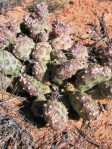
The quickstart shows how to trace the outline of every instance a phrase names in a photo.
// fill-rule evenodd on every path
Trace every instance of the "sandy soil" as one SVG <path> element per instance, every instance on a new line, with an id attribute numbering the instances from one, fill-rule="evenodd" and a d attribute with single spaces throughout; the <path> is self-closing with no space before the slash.
<path id="1" fill-rule="evenodd" d="M 35 143 L 37 149 L 73 149 L 112 149 L 112 99 L 102 99 L 96 101 L 99 106 L 100 111 L 100 115 L 98 119 L 94 121 L 87 122 L 83 122 L 82 119 L 78 119 L 78 120 L 74 117 L 70 118 L 69 122 L 66 128 L 63 132 L 56 132 L 52 131 L 49 127 L 44 125 L 44 123 L 42 119 L 35 119 L 30 110 L 30 106 L 28 102 L 27 102 L 21 110 L 18 110 L 18 107 L 22 107 L 19 105 L 22 105 L 24 101 L 26 100 L 22 98 L 22 99 L 14 97 L 6 93 L 1 91 L 0 94 L 1 98 L 5 100 L 9 103 L 10 106 L 9 107 L 5 108 L 0 106 L 0 113 L 4 113 L 10 115 L 16 119 L 19 124 L 23 127 L 31 134 L 34 139 Z M 83 38 L 87 37 L 87 32 L 91 29 L 86 24 L 91 23 L 98 24 L 98 19 L 96 15 L 95 16 L 93 12 L 97 12 L 99 16 L 100 15 L 105 11 L 105 20 L 109 34 L 109 35 L 112 39 L 112 1 L 106 0 L 105 1 L 101 0 L 73 0 L 63 8 L 56 10 L 52 15 L 51 13 L 51 18 L 57 17 L 70 23 L 73 25 L 73 31 L 75 34 L 74 39 L 75 37 L 75 41 L 80 39 L 76 37 L 76 35 Z M 0 19 L 6 21 L 11 18 L 16 18 L 22 21 L 23 17 L 26 12 L 26 8 L 18 7 L 17 7 L 7 13 L 4 20 L 4 17 L 0 16 Z M 93 42 L 89 39 L 86 39 L 82 42 L 88 43 Z M 12 106 L 11 110 L 10 107 L 11 105 Z M 10 96 L 10 101 L 9 99 Z M 41 121 L 41 126 L 40 124 Z"/>

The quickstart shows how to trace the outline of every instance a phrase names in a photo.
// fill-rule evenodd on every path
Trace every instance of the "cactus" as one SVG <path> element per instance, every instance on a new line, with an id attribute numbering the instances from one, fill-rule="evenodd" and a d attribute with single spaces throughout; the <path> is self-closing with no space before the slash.
<path id="1" fill-rule="evenodd" d="M 93 89 L 87 92 L 89 94 L 94 98 L 102 98 L 103 97 L 110 98 L 111 100 L 112 96 L 112 80 L 108 80 L 108 81 L 100 83 L 101 84 L 97 84 L 99 85 L 97 86 Z"/>
<path id="2" fill-rule="evenodd" d="M 69 24 L 59 20 L 54 20 L 52 27 L 53 25 L 53 33 L 54 33 L 56 37 L 60 37 L 60 36 L 64 35 L 67 36 L 65 35 L 70 35 L 71 31 L 72 30 L 70 25 Z"/>
<path id="3" fill-rule="evenodd" d="M 73 47 L 69 49 L 68 53 L 68 57 L 71 58 L 80 59 L 81 61 L 81 59 L 85 60 L 83 59 L 88 59 L 88 48 L 87 47 L 82 45 L 81 43 L 76 43 L 78 44 L 73 45 Z M 88 60 L 86 60 L 86 61 L 87 61 Z"/>
<path id="4" fill-rule="evenodd" d="M 0 27 L 0 50 L 2 50 L 9 46 L 10 44 L 14 44 L 16 40 L 16 37 L 14 33 L 10 30 L 5 27 Z"/>
<path id="5" fill-rule="evenodd" d="M 0 89 L 2 89 L 6 90 L 8 87 L 12 85 L 13 78 L 11 78 L 7 77 L 2 74 L 0 74 Z"/>
<path id="6" fill-rule="evenodd" d="M 78 59 L 72 59 L 68 61 L 59 66 L 56 66 L 58 67 L 53 69 L 55 70 L 51 69 L 53 70 L 52 74 L 53 72 L 53 76 L 52 80 L 55 82 L 60 84 L 61 83 L 63 82 L 60 80 L 64 80 L 70 78 L 74 75 L 75 75 L 77 71 L 85 67 L 85 62 L 84 64 L 82 60 L 82 62 L 77 60 Z"/>
<path id="7" fill-rule="evenodd" d="M 53 32 L 56 38 L 53 39 L 51 43 L 51 44 L 53 48 L 53 49 L 58 50 L 64 50 L 62 49 L 67 50 L 72 47 L 73 43 L 72 37 L 71 35 L 71 31 L 72 29 L 70 25 L 64 22 L 59 20 L 55 20 L 53 23 Z"/>
<path id="8" fill-rule="evenodd" d="M 50 101 L 44 105 L 44 115 L 45 119 L 51 127 L 52 129 L 57 130 L 63 130 L 65 127 L 67 123 L 68 119 L 68 113 L 66 108 L 63 104 L 63 103 L 60 102 L 55 100 L 52 100 Z"/>
<path id="9" fill-rule="evenodd" d="M 47 33 L 51 32 L 51 30 L 52 30 L 50 21 L 48 21 L 49 13 L 48 15 L 47 5 L 45 3 L 41 3 L 37 5 L 35 9 L 34 14 L 30 14 L 30 13 L 26 15 L 24 19 L 25 25 L 30 31 L 32 37 L 35 39 L 37 35 L 38 36 L 41 32 L 42 34 L 45 30 Z"/>
<path id="10" fill-rule="evenodd" d="M 108 66 L 112 71 L 112 43 L 107 47 L 109 48 L 104 49 L 101 51 L 99 51 L 99 55 L 101 63 L 102 64 Z"/>
<path id="11" fill-rule="evenodd" d="M 37 60 L 42 61 L 43 61 L 43 63 L 47 64 L 50 60 L 50 54 L 52 50 L 52 49 L 49 43 L 47 42 L 41 42 L 37 43 L 36 47 L 32 53 L 32 57 L 35 61 L 39 61 Z"/>
<path id="12" fill-rule="evenodd" d="M 30 95 L 34 96 L 38 96 L 38 97 L 44 94 L 46 94 L 50 92 L 50 89 L 47 85 L 43 84 L 35 79 L 35 78 L 26 74 L 22 74 L 24 75 L 21 75 L 20 80 L 20 82 L 24 90 L 28 92 Z"/>
<path id="13" fill-rule="evenodd" d="M 25 24 L 26 28 L 28 28 L 30 32 L 31 36 L 31 37 L 35 39 L 39 34 L 45 31 L 47 31 L 47 33 L 50 33 L 52 29 L 51 28 L 51 24 L 50 23 L 45 21 L 45 20 L 40 21 L 37 19 L 33 19 L 29 13 L 25 18 L 24 21 L 25 19 Z"/>
<path id="14" fill-rule="evenodd" d="M 33 5 L 36 5 L 43 2 L 47 4 L 50 11 L 52 11 L 63 6 L 65 6 L 63 5 L 69 2 L 69 0 L 52 0 L 54 1 L 50 0 L 37 0 L 36 3 L 35 1 Z M 35 6 L 34 7 L 35 9 Z"/>
<path id="15" fill-rule="evenodd" d="M 31 52 L 35 45 L 32 39 L 27 37 L 28 36 L 19 36 L 17 39 L 15 46 L 14 44 L 13 54 L 19 59 L 25 61 L 25 60 L 29 60 Z"/>
<path id="16" fill-rule="evenodd" d="M 91 95 L 94 99 L 107 98 L 111 99 L 112 97 L 112 80 L 107 80 L 109 81 L 103 82 L 99 84 L 95 87 L 92 89 L 88 91 L 87 90 L 87 94 Z"/>
<path id="17" fill-rule="evenodd" d="M 36 18 L 38 18 L 40 20 L 46 20 L 46 22 L 49 14 L 48 9 L 48 5 L 44 2 L 41 3 L 36 5 L 34 12 L 35 19 Z"/>
<path id="18" fill-rule="evenodd" d="M 21 21 L 17 19 L 10 19 L 7 24 L 7 26 L 13 33 L 17 34 L 21 32 L 20 25 Z"/>
<path id="19" fill-rule="evenodd" d="M 21 70 L 22 66 L 21 62 L 14 57 L 10 52 L 6 51 L 0 51 L 0 68 L 2 73 L 3 71 L 3 74 L 8 75 L 15 76 L 19 75 L 19 73 Z"/>
<path id="20" fill-rule="evenodd" d="M 33 75 L 34 76 L 36 80 L 41 81 L 44 79 L 46 70 L 47 70 L 47 66 L 40 61 L 38 61 L 34 63 L 32 71 Z"/>
<path id="21" fill-rule="evenodd" d="M 53 39 L 51 43 L 51 47 L 52 45 L 53 49 L 58 50 L 64 50 L 62 49 L 67 50 L 73 46 L 73 42 L 72 37 L 71 35 L 62 35 L 58 37 Z"/>
<path id="22" fill-rule="evenodd" d="M 86 94 L 87 93 L 82 93 L 78 91 L 74 91 L 76 92 L 69 92 L 68 97 L 72 106 L 72 107 L 79 115 L 85 119 L 92 120 L 94 120 L 98 117 L 99 113 L 97 104 L 95 104 L 95 101 L 91 98 L 92 97 Z"/>
<path id="23" fill-rule="evenodd" d="M 61 64 L 68 61 L 66 56 L 64 52 L 61 50 L 54 50 L 54 48 L 51 52 L 51 60 L 56 62 L 56 64 Z"/>
<path id="24" fill-rule="evenodd" d="M 111 80 L 104 82 L 98 85 L 98 87 L 100 91 L 102 96 L 106 97 L 110 97 L 108 98 L 112 97 L 112 78 Z"/>
<path id="25" fill-rule="evenodd" d="M 39 37 L 39 42 L 47 42 L 49 38 L 49 36 L 48 32 L 44 31 L 42 32 L 37 36 L 39 36 L 38 39 Z"/>
<path id="26" fill-rule="evenodd" d="M 65 4 L 69 2 L 69 0 L 52 0 L 54 1 L 50 0 L 43 0 L 48 4 L 49 8 L 49 9 L 53 10 L 57 8 L 61 7 Z"/>
<path id="27" fill-rule="evenodd" d="M 106 81 L 110 79 L 112 75 L 111 69 L 108 67 L 107 66 L 103 67 L 97 64 L 92 64 L 88 66 L 88 68 L 81 71 L 77 74 L 75 84 L 77 88 L 78 89 L 83 92 L 88 90 L 95 86 L 96 85 L 102 82 Z"/>

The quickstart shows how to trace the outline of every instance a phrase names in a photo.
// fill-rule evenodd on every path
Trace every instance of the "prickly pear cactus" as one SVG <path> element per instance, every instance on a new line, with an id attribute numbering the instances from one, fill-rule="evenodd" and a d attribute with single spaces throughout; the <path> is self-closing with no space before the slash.
<path id="1" fill-rule="evenodd" d="M 39 4 L 40 3 L 45 2 L 48 6 L 49 10 L 52 11 L 64 6 L 66 4 L 70 1 L 68 0 L 36 0 L 38 1 L 34 2 L 33 6 L 35 9 L 35 5 Z M 30 7 L 31 7 L 31 6 L 30 5 Z"/>
<path id="2" fill-rule="evenodd" d="M 37 60 L 42 61 L 47 64 L 50 60 L 50 54 L 52 50 L 52 49 L 49 43 L 47 42 L 41 42 L 37 43 L 36 47 L 32 53 L 32 57 L 36 62 L 36 60 L 39 61 Z"/>
<path id="3" fill-rule="evenodd" d="M 74 61 L 73 59 L 69 61 L 64 63 L 63 64 L 58 67 L 60 68 L 57 68 L 56 72 L 56 76 L 63 80 L 70 78 L 70 77 L 76 73 L 77 69 L 77 67 L 74 67 L 76 63 L 75 64 L 75 59 Z"/>
<path id="4" fill-rule="evenodd" d="M 37 5 L 33 14 L 30 14 L 30 13 L 26 15 L 26 17 L 24 19 L 25 25 L 29 30 L 31 34 L 32 37 L 35 38 L 41 33 L 45 31 L 49 33 L 49 31 L 50 33 L 52 29 L 51 24 L 49 21 L 48 16 L 49 16 L 47 6 L 45 3 L 41 3 Z"/>
<path id="5" fill-rule="evenodd" d="M 32 39 L 26 36 L 19 36 L 17 39 L 15 46 L 14 44 L 13 54 L 19 59 L 25 61 L 25 60 L 29 60 L 31 52 L 35 45 Z"/>
<path id="6" fill-rule="evenodd" d="M 40 2 L 42 3 L 36 5 L 35 7 L 34 14 L 35 18 L 38 18 L 40 20 L 47 20 L 49 13 L 48 9 L 48 5 L 44 2 Z"/>
<path id="7" fill-rule="evenodd" d="M 13 56 L 10 52 L 6 51 L 0 51 L 0 68 L 2 73 L 6 75 L 16 76 L 19 75 L 20 70 L 21 72 L 22 66 L 22 65 L 20 61 Z"/>
<path id="8" fill-rule="evenodd" d="M 59 20 L 54 20 L 53 25 L 53 32 L 56 37 L 59 37 L 63 35 L 70 35 L 70 34 L 72 30 L 71 26 L 69 24 Z"/>
<path id="9" fill-rule="evenodd" d="M 8 87 L 12 85 L 13 78 L 11 78 L 7 77 L 2 74 L 0 74 L 0 89 L 2 89 L 6 90 Z"/>
<path id="10" fill-rule="evenodd" d="M 104 97 L 102 98 L 107 98 L 111 99 L 112 97 L 112 80 L 107 80 L 109 81 L 103 82 L 99 84 L 95 87 L 92 89 L 88 91 L 87 90 L 87 94 L 91 95 L 94 99 L 98 99 Z"/>
<path id="11" fill-rule="evenodd" d="M 78 91 L 74 92 L 70 92 L 69 97 L 69 99 L 71 103 L 72 107 L 79 115 L 85 119 L 94 120 L 98 117 L 99 113 L 97 104 L 95 102 L 90 96 L 85 93 L 82 93 Z"/>
<path id="12" fill-rule="evenodd" d="M 17 34 L 21 32 L 20 24 L 23 22 L 18 19 L 11 18 L 13 19 L 10 19 L 6 25 L 13 33 Z"/>
<path id="13" fill-rule="evenodd" d="M 72 29 L 70 25 L 64 22 L 59 20 L 55 20 L 53 23 L 53 32 L 55 36 L 56 37 L 52 40 L 51 44 L 53 48 L 54 49 L 59 51 L 60 50 L 64 50 L 62 49 L 67 50 L 72 47 L 73 43 L 72 37 L 71 34 Z"/>
<path id="14" fill-rule="evenodd" d="M 54 48 L 51 52 L 51 60 L 57 64 L 61 64 L 68 61 L 68 60 L 65 54 L 62 50 L 54 50 Z"/>
<path id="15" fill-rule="evenodd" d="M 44 115 L 45 119 L 51 127 L 52 129 L 57 130 L 63 130 L 65 127 L 67 123 L 68 119 L 68 113 L 66 108 L 63 104 L 63 103 L 60 102 L 55 100 L 52 100 L 50 101 L 44 105 Z"/>
<path id="16" fill-rule="evenodd" d="M 43 84 L 35 79 L 35 78 L 26 74 L 22 74 L 24 75 L 21 75 L 20 80 L 20 82 L 24 90 L 28 92 L 30 95 L 34 96 L 38 96 L 49 93 L 50 91 L 50 90 L 49 86 L 48 86 L 44 84 Z"/>
<path id="17" fill-rule="evenodd" d="M 53 48 L 53 49 L 58 50 L 64 50 L 62 49 L 67 50 L 73 46 L 73 41 L 71 35 L 62 35 L 58 37 L 57 37 L 52 40 L 51 44 Z"/>
<path id="18" fill-rule="evenodd" d="M 49 38 L 49 36 L 48 32 L 44 31 L 42 32 L 38 35 L 39 42 L 47 42 Z"/>
<path id="19" fill-rule="evenodd" d="M 82 62 L 76 59 L 72 59 L 68 61 L 58 66 L 57 65 L 57 69 L 56 67 L 52 73 L 53 73 L 52 81 L 56 82 L 54 83 L 59 83 L 60 82 L 61 84 L 61 80 L 64 80 L 70 78 L 74 75 L 75 75 L 77 71 L 85 67 L 85 62 L 84 64 L 82 60 Z"/>
<path id="20" fill-rule="evenodd" d="M 83 70 L 78 73 L 76 79 L 75 84 L 77 88 L 78 89 L 83 92 L 88 90 L 95 86 L 96 85 L 102 82 L 106 81 L 110 79 L 112 75 L 111 69 L 108 67 L 107 66 L 103 67 L 97 64 L 91 64 L 93 65 L 89 65 L 88 68 Z"/>
<path id="21" fill-rule="evenodd" d="M 16 40 L 16 37 L 14 33 L 10 30 L 5 27 L 0 27 L 0 50 L 2 50 L 9 46 L 10 44 L 14 44 Z"/>
<path id="22" fill-rule="evenodd" d="M 112 42 L 108 47 L 99 51 L 99 55 L 101 63 L 102 64 L 105 66 L 108 66 L 112 71 Z"/>
<path id="23" fill-rule="evenodd" d="M 69 58 L 70 58 L 81 59 L 79 60 L 84 59 L 82 60 L 86 59 L 87 61 L 88 57 L 88 48 L 80 43 L 76 43 L 78 44 L 73 45 L 73 47 L 69 49 L 68 54 Z"/>
<path id="24" fill-rule="evenodd" d="M 112 78 L 111 80 L 104 82 L 100 84 L 99 84 L 98 88 L 99 88 L 102 96 L 110 98 L 112 97 Z"/>
<path id="25" fill-rule="evenodd" d="M 36 80 L 41 81 L 44 79 L 45 73 L 47 69 L 47 66 L 45 65 L 40 61 L 36 61 L 33 66 L 32 70 L 33 76 L 34 76 Z"/>

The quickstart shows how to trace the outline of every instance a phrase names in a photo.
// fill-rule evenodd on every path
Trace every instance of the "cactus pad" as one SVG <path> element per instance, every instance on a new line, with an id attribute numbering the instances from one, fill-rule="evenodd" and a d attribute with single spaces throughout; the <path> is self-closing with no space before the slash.
<path id="1" fill-rule="evenodd" d="M 51 101 L 50 101 L 44 105 L 44 116 L 46 120 L 51 127 L 52 129 L 57 130 L 63 130 L 65 127 L 67 123 L 68 119 L 68 113 L 66 107 L 60 102 L 53 100 Z"/>
<path id="2" fill-rule="evenodd" d="M 76 81 L 75 83 L 77 88 L 82 91 L 86 91 L 90 89 L 96 85 L 102 82 L 106 81 L 110 79 L 112 75 L 111 69 L 108 67 L 107 66 L 103 67 L 97 64 L 92 64 L 94 65 L 89 65 L 87 69 L 83 70 L 77 74 Z"/>
<path id="3" fill-rule="evenodd" d="M 0 27 L 0 50 L 2 50 L 9 46 L 10 44 L 14 44 L 16 40 L 16 37 L 14 33 L 10 30 L 4 27 Z"/>
<path id="4" fill-rule="evenodd" d="M 53 49 L 58 50 L 64 50 L 62 49 L 67 50 L 73 46 L 73 41 L 71 35 L 63 35 L 61 36 L 60 36 L 56 38 L 53 39 L 51 43 L 51 44 L 53 48 Z"/>
<path id="5" fill-rule="evenodd" d="M 74 91 L 76 92 L 70 92 L 69 95 L 69 99 L 71 103 L 72 107 L 79 115 L 85 119 L 94 120 L 98 117 L 99 113 L 97 104 L 95 102 L 91 97 L 92 96 L 87 95 L 86 93 L 82 93 L 78 91 Z"/>
<path id="6" fill-rule="evenodd" d="M 19 59 L 25 61 L 25 60 L 29 60 L 30 55 L 32 50 L 33 49 L 35 44 L 34 43 L 32 39 L 27 37 L 28 36 L 19 36 L 17 39 L 15 46 L 14 44 L 13 54 Z"/>
<path id="7" fill-rule="evenodd" d="M 45 75 L 45 73 L 47 69 L 46 65 L 45 65 L 40 61 L 38 61 L 34 63 L 32 71 L 33 72 L 33 76 L 37 79 L 35 80 L 42 81 Z"/>
<path id="8" fill-rule="evenodd" d="M 0 51 L 0 68 L 2 72 L 6 75 L 10 75 L 15 76 L 19 75 L 20 70 L 21 72 L 22 65 L 20 61 L 13 56 L 10 52 L 6 51 Z"/>
<path id="9" fill-rule="evenodd" d="M 53 33 L 58 37 L 62 35 L 69 35 L 71 32 L 71 26 L 69 24 L 59 20 L 54 20 L 53 25 Z"/>
<path id="10" fill-rule="evenodd" d="M 39 61 L 37 60 L 42 61 L 45 63 L 48 63 L 50 60 L 50 54 L 52 50 L 52 49 L 49 43 L 47 42 L 39 42 L 41 43 L 37 43 L 36 47 L 33 52 L 32 55 L 32 57 L 33 59 Z"/>
<path id="11" fill-rule="evenodd" d="M 50 91 L 50 89 L 47 85 L 43 84 L 35 79 L 35 78 L 26 74 L 22 74 L 24 75 L 21 75 L 20 80 L 20 82 L 24 90 L 28 92 L 30 95 L 34 96 L 38 96 L 49 93 Z"/>

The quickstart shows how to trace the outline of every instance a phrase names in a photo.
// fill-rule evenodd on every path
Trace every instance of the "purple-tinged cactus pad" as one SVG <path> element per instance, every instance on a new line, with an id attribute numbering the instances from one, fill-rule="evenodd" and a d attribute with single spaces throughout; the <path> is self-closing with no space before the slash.
<path id="1" fill-rule="evenodd" d="M 74 91 L 76 92 L 70 92 L 68 93 L 69 99 L 71 103 L 72 107 L 79 115 L 85 119 L 91 120 L 95 120 L 99 115 L 98 106 L 95 102 L 91 97 L 92 96 L 87 95 L 86 93 L 82 93 L 78 91 Z"/>
<path id="2" fill-rule="evenodd" d="M 40 3 L 36 5 L 34 13 L 36 18 L 39 18 L 39 20 L 46 20 L 47 19 L 49 14 L 48 9 L 48 7 L 46 3 L 42 2 L 43 3 Z"/>
<path id="3" fill-rule="evenodd" d="M 41 81 L 42 81 L 45 75 L 46 69 L 47 71 L 47 66 L 44 64 L 42 63 L 44 62 L 38 61 L 34 63 L 32 71 L 33 72 L 33 76 L 34 76 L 36 80 Z"/>
<path id="4" fill-rule="evenodd" d="M 24 90 L 28 92 L 30 95 L 34 96 L 38 96 L 46 94 L 50 92 L 50 90 L 49 86 L 46 85 L 41 83 L 41 82 L 38 81 L 33 77 L 26 74 L 22 74 L 24 75 L 21 75 L 20 80 L 20 82 Z"/>
<path id="5" fill-rule="evenodd" d="M 62 35 L 67 35 L 71 34 L 71 30 L 72 30 L 70 25 L 69 24 L 59 20 L 54 20 L 53 25 L 53 33 L 58 37 Z"/>
<path id="6" fill-rule="evenodd" d="M 72 48 L 71 47 L 68 53 L 68 54 L 70 58 L 81 59 L 79 60 L 83 59 L 83 60 L 88 58 L 88 48 L 87 47 L 82 45 L 81 43 L 79 43 L 75 44 Z"/>
<path id="7" fill-rule="evenodd" d="M 100 83 L 108 80 L 112 77 L 112 73 L 110 68 L 107 66 L 104 67 L 97 64 L 92 64 L 88 66 L 89 67 L 85 69 L 78 73 L 76 79 L 75 84 L 77 88 L 78 89 L 82 91 L 86 91 L 90 89 L 96 85 Z"/>
<path id="8" fill-rule="evenodd" d="M 15 46 L 14 44 L 13 54 L 19 59 L 25 61 L 25 60 L 29 60 L 31 52 L 35 45 L 32 39 L 26 36 L 19 36 L 17 39 Z"/>
<path id="9" fill-rule="evenodd" d="M 55 100 L 52 100 L 50 101 L 44 105 L 44 115 L 45 119 L 48 123 L 52 129 L 57 130 L 63 130 L 65 127 L 68 121 L 68 113 L 66 108 L 63 104 L 63 103 L 60 102 Z"/>
<path id="10" fill-rule="evenodd" d="M 32 53 L 32 58 L 35 60 L 39 61 L 43 61 L 44 63 L 48 63 L 50 60 L 50 54 L 52 50 L 52 49 L 49 43 L 47 42 L 41 42 L 37 43 L 36 47 Z"/>
<path id="11" fill-rule="evenodd" d="M 62 35 L 58 37 L 53 39 L 51 43 L 51 44 L 53 48 L 53 49 L 58 50 L 67 50 L 73 46 L 73 42 L 72 37 L 71 35 Z"/>

